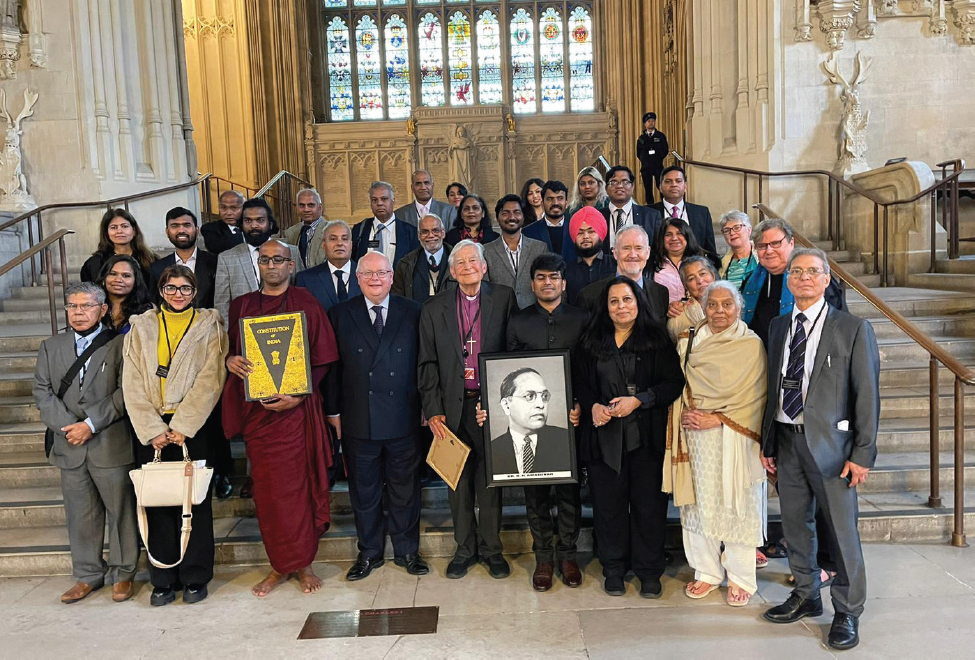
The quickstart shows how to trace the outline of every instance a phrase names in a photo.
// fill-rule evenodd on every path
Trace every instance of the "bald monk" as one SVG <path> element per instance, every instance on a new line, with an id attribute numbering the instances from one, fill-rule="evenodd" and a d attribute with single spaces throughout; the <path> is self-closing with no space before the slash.
<path id="1" fill-rule="evenodd" d="M 272 569 L 266 578 L 252 588 L 254 595 L 262 598 L 291 577 L 296 577 L 303 593 L 312 593 L 320 589 L 321 582 L 312 569 L 320 537 L 328 528 L 330 521 L 329 487 L 327 474 L 332 458 L 329 447 L 319 385 L 332 363 L 339 359 L 333 331 L 324 311 L 316 299 L 303 288 L 288 286 L 295 266 L 288 244 L 270 239 L 259 248 L 258 265 L 262 284 L 259 290 L 236 298 L 231 304 L 229 314 L 230 351 L 227 360 L 227 369 L 238 378 L 229 377 L 224 389 L 222 418 L 227 437 L 243 435 L 254 485 L 253 495 L 259 526 Z M 279 395 L 263 401 L 245 401 L 243 378 L 253 371 L 253 364 L 241 356 L 240 318 L 295 312 L 305 311 L 310 352 L 312 394 L 301 396 Z"/>

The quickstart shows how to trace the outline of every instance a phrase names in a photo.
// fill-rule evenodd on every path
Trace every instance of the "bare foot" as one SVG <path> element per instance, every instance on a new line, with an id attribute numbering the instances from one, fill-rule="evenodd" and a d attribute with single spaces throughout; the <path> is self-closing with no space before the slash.
<path id="1" fill-rule="evenodd" d="M 315 574 L 310 564 L 309 566 L 299 570 L 297 575 L 301 589 L 304 593 L 313 593 L 318 591 L 322 585 L 321 579 Z"/>
<path id="2" fill-rule="evenodd" d="M 277 572 L 272 569 L 269 573 L 267 577 L 252 588 L 252 593 L 258 597 L 265 597 L 278 586 L 286 581 L 288 577 Z"/>

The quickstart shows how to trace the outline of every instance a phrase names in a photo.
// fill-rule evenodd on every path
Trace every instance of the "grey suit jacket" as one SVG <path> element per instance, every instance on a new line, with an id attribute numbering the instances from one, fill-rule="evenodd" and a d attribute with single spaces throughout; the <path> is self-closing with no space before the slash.
<path id="1" fill-rule="evenodd" d="M 218 257 L 214 294 L 214 306 L 220 313 L 226 325 L 229 318 L 229 310 L 231 301 L 240 296 L 258 290 L 259 286 L 258 276 L 251 258 L 248 243 L 243 243 L 221 253 Z M 298 249 L 295 245 L 289 245 L 295 265 L 295 273 L 304 269 Z"/>
<path id="2" fill-rule="evenodd" d="M 134 463 L 133 438 L 125 411 L 121 387 L 122 335 L 113 339 L 92 354 L 82 385 L 78 376 L 61 401 L 56 396 L 62 378 L 76 359 L 74 331 L 70 330 L 46 339 L 38 351 L 33 392 L 43 423 L 54 432 L 54 445 L 49 459 L 52 465 L 65 469 L 77 468 L 87 460 L 93 466 L 103 468 L 126 466 Z M 86 419 L 90 418 L 97 432 L 85 444 L 78 446 L 69 444 L 61 428 Z"/>
<path id="3" fill-rule="evenodd" d="M 433 199 L 432 198 L 428 206 L 431 212 L 436 214 L 443 220 L 444 226 L 449 230 L 455 218 L 456 210 L 453 205 Z M 407 204 L 394 210 L 396 219 L 417 227 L 419 221 L 414 199 Z"/>
<path id="4" fill-rule="evenodd" d="M 536 300 L 531 287 L 531 265 L 535 258 L 549 251 L 548 247 L 541 241 L 523 236 L 518 272 L 515 273 L 502 237 L 484 246 L 485 259 L 488 267 L 487 273 L 484 280 L 505 285 L 511 288 L 515 291 L 519 308 L 523 308 L 533 304 Z"/>
<path id="5" fill-rule="evenodd" d="M 327 221 L 322 220 L 308 239 L 307 258 L 304 264 L 304 268 L 311 268 L 325 262 L 326 257 L 323 245 L 323 229 Z M 300 231 L 303 223 L 300 222 L 288 228 L 283 232 L 282 237 L 289 245 L 298 246 L 300 238 Z"/>
<path id="6" fill-rule="evenodd" d="M 803 404 L 803 419 L 806 439 L 813 457 L 825 478 L 837 478 L 847 460 L 863 467 L 873 467 L 877 453 L 876 445 L 880 408 L 879 383 L 880 357 L 874 332 L 870 322 L 829 306 Z M 792 315 L 777 316 L 770 324 L 768 354 L 768 396 L 763 424 L 762 443 L 764 456 L 777 457 L 777 447 L 775 422 L 782 385 L 782 367 Z M 839 429 L 840 422 L 848 423 L 848 430 Z"/>

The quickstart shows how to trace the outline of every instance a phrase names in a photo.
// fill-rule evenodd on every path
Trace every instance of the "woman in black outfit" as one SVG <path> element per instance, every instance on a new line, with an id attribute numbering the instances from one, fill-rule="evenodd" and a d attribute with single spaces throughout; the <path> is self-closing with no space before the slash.
<path id="1" fill-rule="evenodd" d="M 542 204 L 542 190 L 544 186 L 544 181 L 539 178 L 530 178 L 524 183 L 521 193 L 523 205 L 526 210 L 524 227 L 540 219 L 544 214 L 544 210 Z"/>
<path id="2" fill-rule="evenodd" d="M 452 246 L 463 240 L 470 240 L 483 245 L 498 238 L 499 234 L 493 230 L 491 216 L 485 201 L 478 195 L 469 192 L 461 201 L 453 226 L 446 234 L 445 243 Z"/>
<path id="3" fill-rule="evenodd" d="M 96 282 L 105 263 L 112 255 L 128 255 L 134 258 L 143 272 L 143 278 L 145 282 L 151 281 L 150 268 L 156 257 L 146 244 L 138 224 L 129 212 L 121 208 L 109 209 L 103 216 L 100 223 L 98 248 L 83 264 L 80 274 L 81 281 Z"/>
<path id="4" fill-rule="evenodd" d="M 125 335 L 129 330 L 129 318 L 153 308 L 142 269 L 132 256 L 125 255 L 113 255 L 107 260 L 95 281 L 107 291 L 108 311 L 103 319 L 104 324 Z"/>
<path id="5" fill-rule="evenodd" d="M 661 491 L 668 407 L 681 393 L 684 381 L 677 354 L 664 328 L 652 320 L 651 311 L 636 282 L 620 275 L 608 282 L 596 313 L 580 339 L 575 366 L 574 385 L 583 413 L 590 418 L 582 421 L 580 456 L 587 464 L 593 503 L 597 554 L 603 569 L 605 592 L 618 597 L 625 593 L 624 575 L 631 569 L 641 581 L 640 596 L 657 599 L 662 593 L 660 578 L 665 568 L 664 545 L 669 497 Z"/>

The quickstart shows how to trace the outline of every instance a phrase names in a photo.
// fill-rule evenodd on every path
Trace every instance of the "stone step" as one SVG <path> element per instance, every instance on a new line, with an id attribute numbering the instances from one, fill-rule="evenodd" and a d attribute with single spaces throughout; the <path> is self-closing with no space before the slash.
<path id="1" fill-rule="evenodd" d="M 0 463 L 4 455 L 11 454 L 32 453 L 39 457 L 43 454 L 45 427 L 41 422 L 26 422 L 28 423 L 8 424 L 0 425 Z"/>
<path id="2" fill-rule="evenodd" d="M 883 394 L 881 402 L 881 419 L 913 418 L 926 417 L 929 411 L 929 394 L 926 382 L 923 386 L 915 388 L 885 388 Z M 939 393 L 939 408 L 946 413 L 954 410 L 953 387 L 941 387 Z M 971 391 L 971 388 L 966 388 L 964 403 L 967 410 L 975 403 L 975 391 Z"/>
<path id="3" fill-rule="evenodd" d="M 922 463 L 927 464 L 927 456 L 930 446 L 930 434 L 929 419 L 926 415 L 922 417 L 881 419 L 877 437 L 878 454 L 886 454 L 904 452 L 914 452 Z M 939 447 L 943 455 L 947 456 L 953 451 L 954 441 L 954 430 L 953 417 L 949 414 L 939 418 Z M 975 440 L 975 420 L 967 419 L 965 427 L 965 436 L 966 446 L 973 447 Z"/>
<path id="4" fill-rule="evenodd" d="M 945 291 L 954 291 L 975 292 L 975 273 L 921 273 L 909 275 L 905 284 L 909 286 Z"/>
<path id="5" fill-rule="evenodd" d="M 5 374 L 25 374 L 32 377 L 35 369 L 37 353 L 36 351 L 11 351 L 13 352 L 0 353 L 0 375 Z"/>
<path id="6" fill-rule="evenodd" d="M 39 299 L 47 300 L 49 294 L 45 283 L 38 286 L 25 286 L 11 287 L 10 292 L 11 298 L 18 299 Z M 59 301 L 63 296 L 63 289 L 59 281 L 55 286 L 55 296 Z"/>
<path id="7" fill-rule="evenodd" d="M 910 318 L 910 322 L 925 334 L 934 337 L 940 336 L 975 337 L 975 314 L 956 314 L 947 316 L 921 316 Z M 871 323 L 878 339 L 889 338 L 907 338 L 907 334 L 890 320 L 884 319 L 871 319 Z"/>
<path id="8" fill-rule="evenodd" d="M 30 372 L 6 372 L 0 371 L 0 397 L 5 396 L 31 396 L 33 385 L 33 374 Z"/>
<path id="9" fill-rule="evenodd" d="M 0 396 L 0 429 L 6 424 L 25 422 L 35 422 L 40 421 L 40 414 L 35 404 L 32 396 Z"/>
<path id="10" fill-rule="evenodd" d="M 881 362 L 897 364 L 907 362 L 922 362 L 929 359 L 929 353 L 913 340 L 907 337 L 878 339 L 878 343 Z M 975 337 L 953 336 L 931 337 L 937 344 L 951 355 L 963 362 L 975 360 Z"/>
<path id="11" fill-rule="evenodd" d="M 947 291 L 934 291 L 920 288 L 904 287 L 895 287 L 881 288 L 873 288 L 873 293 L 894 310 L 908 318 L 917 316 L 928 317 L 971 312 L 975 307 L 975 294 L 967 292 Z M 856 292 L 847 291 L 847 303 L 851 313 L 864 318 L 873 319 L 881 318 L 882 314 L 871 304 Z"/>
<path id="12" fill-rule="evenodd" d="M 881 364 L 880 379 L 880 388 L 893 387 L 927 387 L 929 376 L 928 362 L 919 363 L 907 362 L 886 362 Z M 954 373 L 940 365 L 938 372 L 940 385 L 950 385 L 954 379 Z M 975 365 L 970 363 L 965 364 L 971 369 L 975 369 Z"/>
<path id="13" fill-rule="evenodd" d="M 42 335 L 0 336 L 0 353 L 6 355 L 11 353 L 26 354 L 31 354 L 35 355 L 44 339 L 50 335 L 48 324 L 48 335 Z"/>
<path id="14" fill-rule="evenodd" d="M 975 274 L 975 258 L 971 255 L 964 255 L 957 259 L 943 259 L 936 261 L 935 267 L 937 273 L 957 274 Z"/>
<path id="15" fill-rule="evenodd" d="M 0 311 L 0 326 L 11 325 L 46 324 L 49 329 L 50 321 L 50 313 L 47 306 L 42 309 L 23 311 Z M 61 328 L 65 327 L 65 322 L 63 316 L 63 310 L 58 309 L 58 327 Z"/>
<path id="16" fill-rule="evenodd" d="M 0 301 L 0 310 L 6 313 L 25 312 L 47 312 L 49 315 L 49 301 L 45 292 L 44 297 L 21 298 L 10 298 Z M 61 308 L 63 301 L 60 296 L 56 296 L 55 301 L 59 316 L 61 315 Z"/>

